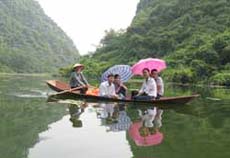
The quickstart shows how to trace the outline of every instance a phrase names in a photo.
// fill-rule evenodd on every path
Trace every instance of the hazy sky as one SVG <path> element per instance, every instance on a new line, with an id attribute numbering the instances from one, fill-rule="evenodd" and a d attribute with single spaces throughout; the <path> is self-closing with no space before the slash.
<path id="1" fill-rule="evenodd" d="M 126 28 L 130 25 L 131 21 L 135 14 L 137 4 L 138 4 L 139 0 L 37 0 L 40 4 L 44 10 L 46 14 L 54 20 L 67 34 L 74 42 L 76 46 L 81 54 L 85 54 L 89 51 L 95 50 L 95 45 L 98 45 L 100 40 L 104 35 L 104 31 L 112 28 L 116 30 L 122 28 Z"/>

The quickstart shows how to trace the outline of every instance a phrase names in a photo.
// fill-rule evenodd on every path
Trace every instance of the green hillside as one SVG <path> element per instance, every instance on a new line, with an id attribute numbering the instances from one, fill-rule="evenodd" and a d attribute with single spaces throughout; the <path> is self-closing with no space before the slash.
<path id="1" fill-rule="evenodd" d="M 137 7 L 137 11 L 131 25 L 124 31 L 117 31 L 111 30 L 106 32 L 106 36 L 101 40 L 101 44 L 93 55 L 86 56 L 86 58 L 81 61 L 86 63 L 90 60 L 95 61 L 100 61 L 103 65 L 101 70 L 114 64 L 132 64 L 142 58 L 153 57 L 162 58 L 166 60 L 168 65 L 168 69 L 163 75 L 171 81 L 182 82 L 184 83 L 198 81 L 209 81 L 218 84 L 230 84 L 230 56 L 230 0 L 145 0 L 141 0 Z"/>
<path id="2" fill-rule="evenodd" d="M 79 54 L 73 43 L 70 39 L 44 12 L 36 1 L 32 0 L 0 0 L 0 68 L 0 72 L 31 72 L 35 73 L 40 72 L 50 72 L 60 67 L 70 64 L 74 62 L 79 59 Z"/>

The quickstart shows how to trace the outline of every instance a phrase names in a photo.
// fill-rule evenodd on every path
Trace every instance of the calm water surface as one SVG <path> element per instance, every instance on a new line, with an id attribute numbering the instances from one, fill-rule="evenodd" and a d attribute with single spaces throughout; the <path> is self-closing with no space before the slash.
<path id="1" fill-rule="evenodd" d="M 130 157 L 139 158 L 185 158 L 196 158 L 230 158 L 230 152 L 229 148 L 230 142 L 230 89 L 211 89 L 203 87 L 180 87 L 168 85 L 166 91 L 166 95 L 187 95 L 195 92 L 201 94 L 201 97 L 186 105 L 178 105 L 160 108 L 163 112 L 157 126 L 154 124 L 157 129 L 162 135 L 162 142 L 156 145 L 145 147 L 136 145 L 134 139 L 129 135 L 128 128 L 141 119 L 138 114 L 138 108 L 143 112 L 151 108 L 141 105 L 104 104 L 92 103 L 85 103 L 82 101 L 75 101 L 67 100 L 56 103 L 47 103 L 47 94 L 52 92 L 46 87 L 44 81 L 52 77 L 42 76 L 26 76 L 0 75 L 0 158 L 48 158 L 52 157 L 59 158 L 73 158 L 77 157 L 82 158 L 88 158 L 92 157 L 99 158 L 132 158 Z"/>

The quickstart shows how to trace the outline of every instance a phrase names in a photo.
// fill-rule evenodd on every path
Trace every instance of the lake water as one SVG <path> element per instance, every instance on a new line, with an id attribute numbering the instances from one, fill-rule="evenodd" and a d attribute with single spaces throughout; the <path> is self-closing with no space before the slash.
<path id="1" fill-rule="evenodd" d="M 150 134 L 153 135 L 158 131 L 159 137 L 155 139 L 155 145 L 145 146 L 138 146 L 135 141 L 137 140 L 129 134 L 131 128 L 135 123 L 140 122 L 140 117 L 138 114 L 138 109 L 144 113 L 152 108 L 139 105 L 105 104 L 87 103 L 81 101 L 63 100 L 58 103 L 47 103 L 47 94 L 51 93 L 44 81 L 52 77 L 40 76 L 0 75 L 0 158 L 77 158 L 137 158 L 195 158 L 230 158 L 230 89 L 213 89 L 202 87 L 182 87 L 166 85 L 166 95 L 172 96 L 177 95 L 186 95 L 194 93 L 198 93 L 202 96 L 186 105 L 176 105 L 156 110 L 161 111 L 161 117 L 152 129 L 157 130 Z M 142 145 L 147 143 L 140 142 Z M 156 139 L 160 139 L 159 143 Z M 144 139 L 145 142 L 148 136 Z"/>

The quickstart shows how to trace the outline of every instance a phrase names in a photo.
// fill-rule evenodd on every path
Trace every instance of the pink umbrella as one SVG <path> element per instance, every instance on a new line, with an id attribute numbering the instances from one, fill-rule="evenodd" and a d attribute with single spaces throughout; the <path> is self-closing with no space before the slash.
<path id="1" fill-rule="evenodd" d="M 141 136 L 139 132 L 139 130 L 142 126 L 142 122 L 136 122 L 132 124 L 129 129 L 129 135 L 134 141 L 137 146 L 151 146 L 158 145 L 162 143 L 164 137 L 162 133 L 160 132 L 159 131 L 154 134 L 147 136 Z"/>
<path id="2" fill-rule="evenodd" d="M 165 61 L 160 59 L 154 58 L 146 58 L 148 59 L 143 59 L 138 62 L 137 63 L 133 65 L 131 69 L 133 74 L 136 75 L 142 75 L 142 71 L 144 68 L 148 68 L 151 72 L 152 69 L 157 69 L 158 73 L 159 72 L 163 70 L 167 67 Z"/>

